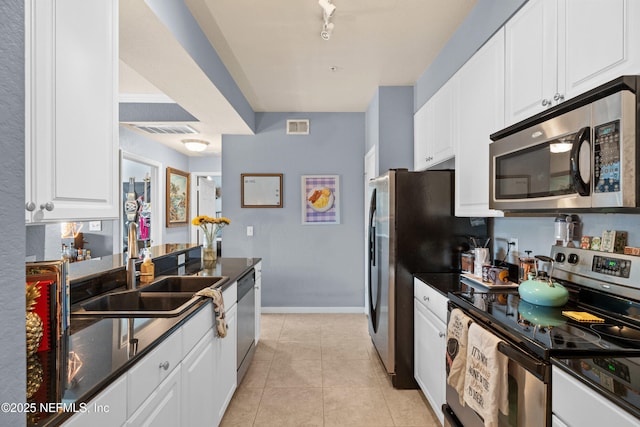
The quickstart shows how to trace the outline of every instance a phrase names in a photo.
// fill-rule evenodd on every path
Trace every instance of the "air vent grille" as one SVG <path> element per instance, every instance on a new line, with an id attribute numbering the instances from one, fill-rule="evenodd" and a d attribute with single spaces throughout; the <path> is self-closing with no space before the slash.
<path id="1" fill-rule="evenodd" d="M 152 134 L 194 134 L 199 133 L 194 129 L 187 125 L 145 125 L 147 126 L 139 125 L 135 125 L 136 128 L 142 131 Z"/>
<path id="2" fill-rule="evenodd" d="M 286 134 L 291 135 L 309 135 L 309 120 L 307 119 L 305 120 L 287 120 L 287 130 Z"/>

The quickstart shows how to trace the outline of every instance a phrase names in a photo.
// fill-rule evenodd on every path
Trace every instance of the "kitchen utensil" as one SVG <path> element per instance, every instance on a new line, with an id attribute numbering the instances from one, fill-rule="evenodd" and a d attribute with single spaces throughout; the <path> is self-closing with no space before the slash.
<path id="1" fill-rule="evenodd" d="M 535 271 L 535 258 L 530 256 L 531 251 L 524 251 L 528 255 L 525 257 L 519 257 L 519 282 L 521 283 L 529 278 L 529 273 Z"/>
<path id="2" fill-rule="evenodd" d="M 528 302 L 536 305 L 557 307 L 562 306 L 568 301 L 568 291 L 564 286 L 559 283 L 554 281 L 552 277 L 554 260 L 549 257 L 541 255 L 534 256 L 538 260 L 551 263 L 551 270 L 547 276 L 543 276 L 539 271 L 536 264 L 536 278 L 526 280 L 519 285 L 518 291 L 522 299 Z"/>
<path id="3" fill-rule="evenodd" d="M 475 248 L 474 251 L 474 274 L 481 275 L 483 265 L 489 263 L 489 248 Z"/>

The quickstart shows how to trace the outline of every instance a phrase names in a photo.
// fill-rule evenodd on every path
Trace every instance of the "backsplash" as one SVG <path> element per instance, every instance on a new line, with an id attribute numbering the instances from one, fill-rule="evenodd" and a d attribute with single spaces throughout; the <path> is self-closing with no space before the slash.
<path id="1" fill-rule="evenodd" d="M 516 217 L 496 218 L 494 224 L 494 257 L 501 261 L 505 256 L 508 238 L 517 238 L 520 253 L 524 255 L 524 251 L 531 250 L 531 254 L 549 255 L 551 246 L 555 243 L 554 234 L 554 226 L 555 216 L 547 216 L 543 217 Z M 581 236 L 601 236 L 603 230 L 619 230 L 628 232 L 628 246 L 640 246 L 640 214 L 615 214 L 578 214 L 581 222 L 574 235 L 574 245 L 579 246 Z M 513 263 L 518 262 L 510 253 L 508 261 Z"/>

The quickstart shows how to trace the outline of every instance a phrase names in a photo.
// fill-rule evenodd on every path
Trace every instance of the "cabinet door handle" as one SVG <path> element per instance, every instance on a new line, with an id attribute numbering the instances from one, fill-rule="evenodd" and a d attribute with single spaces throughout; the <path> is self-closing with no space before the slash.
<path id="1" fill-rule="evenodd" d="M 48 202 L 40 205 L 40 210 L 44 210 L 51 211 L 54 209 L 54 205 L 52 202 Z"/>
<path id="2" fill-rule="evenodd" d="M 440 338 L 442 338 L 446 335 L 445 334 L 444 332 L 439 332 L 439 334 L 438 334 Z"/>
<path id="3" fill-rule="evenodd" d="M 25 208 L 27 211 L 31 212 L 35 210 L 36 206 L 34 202 L 32 201 L 30 201 L 26 203 Z"/>
<path id="4" fill-rule="evenodd" d="M 423 296 L 423 300 L 425 301 L 429 301 L 431 299 L 429 297 L 425 296 Z"/>
<path id="5" fill-rule="evenodd" d="M 170 365 L 168 361 L 166 361 L 164 362 L 159 364 L 159 368 L 160 368 L 166 371 L 169 367 Z"/>
<path id="6" fill-rule="evenodd" d="M 564 95 L 560 94 L 561 93 L 557 93 L 555 94 L 553 99 L 556 101 L 560 101 L 560 102 L 564 100 Z"/>
<path id="7" fill-rule="evenodd" d="M 547 107 L 545 106 L 549 106 L 551 105 L 551 101 L 547 99 L 543 99 L 542 102 L 542 106 Z"/>

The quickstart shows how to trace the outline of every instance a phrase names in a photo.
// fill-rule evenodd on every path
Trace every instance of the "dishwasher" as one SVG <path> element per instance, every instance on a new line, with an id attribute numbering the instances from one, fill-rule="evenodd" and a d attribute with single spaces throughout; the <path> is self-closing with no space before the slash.
<path id="1" fill-rule="evenodd" d="M 255 269 L 251 270 L 237 281 L 237 290 L 238 294 L 237 301 L 237 379 L 237 383 L 240 384 L 249 367 L 255 351 Z"/>

